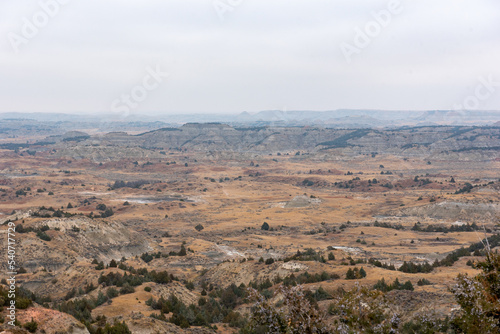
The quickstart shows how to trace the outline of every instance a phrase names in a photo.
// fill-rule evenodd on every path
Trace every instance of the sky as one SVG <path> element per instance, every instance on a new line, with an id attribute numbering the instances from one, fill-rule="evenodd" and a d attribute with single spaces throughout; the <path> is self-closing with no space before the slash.
<path id="1" fill-rule="evenodd" d="M 421 110 L 441 109 L 500 110 L 500 2 L 496 0 L 417 0 L 370 0 L 103 0 L 1 0 L 0 5 L 0 112 L 31 112 L 165 114 L 257 112 L 263 110 L 316 110 L 355 109 Z"/>

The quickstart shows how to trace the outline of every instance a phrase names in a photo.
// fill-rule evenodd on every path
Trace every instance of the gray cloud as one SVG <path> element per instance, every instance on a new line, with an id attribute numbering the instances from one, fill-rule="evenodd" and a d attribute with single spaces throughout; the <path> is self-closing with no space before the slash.
<path id="1" fill-rule="evenodd" d="M 492 0 L 468 1 L 463 0 L 421 1 L 401 0 L 402 12 L 392 16 L 389 23 L 347 62 L 340 48 L 341 43 L 353 44 L 357 27 L 363 30 L 368 22 L 374 22 L 373 13 L 387 8 L 390 1 L 262 0 L 220 0 L 221 3 L 238 3 L 220 19 L 212 0 L 194 1 L 68 0 L 40 31 L 15 53 L 9 41 L 9 32 L 22 36 L 23 19 L 33 20 L 33 15 L 41 11 L 40 4 L 58 0 L 26 1 L 4 0 L 0 5 L 0 111 L 110 112 L 113 100 L 140 84 L 147 72 L 146 68 L 158 65 L 171 75 L 131 112 L 136 113 L 231 112 L 283 109 L 329 110 L 340 108 L 416 109 L 449 109 L 473 92 L 479 77 L 493 76 L 500 82 L 500 70 L 497 64 L 500 57 L 500 2 Z M 481 102 L 480 109 L 500 109 L 500 85 L 491 97 Z"/>

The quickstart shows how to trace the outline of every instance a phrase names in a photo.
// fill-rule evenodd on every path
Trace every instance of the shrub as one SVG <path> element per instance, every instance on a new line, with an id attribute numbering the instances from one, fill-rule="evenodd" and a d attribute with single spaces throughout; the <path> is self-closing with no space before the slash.
<path id="1" fill-rule="evenodd" d="M 135 292 L 135 288 L 127 283 L 126 282 L 120 290 L 120 294 L 128 294 L 133 293 Z"/>
<path id="2" fill-rule="evenodd" d="M 114 215 L 114 213 L 112 209 L 111 208 L 107 208 L 101 215 L 101 218 L 106 218 Z"/>
<path id="3" fill-rule="evenodd" d="M 46 241 L 51 241 L 51 237 L 46 234 L 46 233 L 42 231 L 38 231 L 37 233 L 37 237 L 38 237 L 43 240 Z"/>
<path id="4" fill-rule="evenodd" d="M 187 254 L 186 250 L 184 245 L 181 245 L 181 248 L 178 254 L 178 256 L 186 256 Z"/>
<path id="5" fill-rule="evenodd" d="M 418 279 L 417 285 L 419 286 L 432 285 L 432 283 L 428 280 L 424 278 L 419 280 Z"/>
<path id="6" fill-rule="evenodd" d="M 23 327 L 29 331 L 31 333 L 35 333 L 38 327 L 37 321 L 36 323 L 33 319 L 32 317 L 31 321 L 24 324 Z"/>
<path id="7" fill-rule="evenodd" d="M 105 211 L 107 208 L 105 204 L 99 204 L 96 206 L 96 210 L 103 211 Z"/>
<path id="8" fill-rule="evenodd" d="M 110 287 L 106 292 L 106 296 L 111 299 L 117 297 L 119 294 L 118 290 L 116 288 L 112 287 Z"/>

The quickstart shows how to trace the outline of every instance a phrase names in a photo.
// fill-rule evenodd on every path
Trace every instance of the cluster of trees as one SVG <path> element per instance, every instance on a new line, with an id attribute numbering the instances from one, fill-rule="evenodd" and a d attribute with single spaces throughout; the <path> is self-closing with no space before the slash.
<path id="1" fill-rule="evenodd" d="M 150 184 L 151 184 L 151 181 L 143 180 L 139 180 L 137 181 L 127 181 L 129 182 L 123 181 L 115 181 L 115 182 L 110 188 L 114 190 L 121 188 L 139 188 L 145 185 Z"/>
<path id="2" fill-rule="evenodd" d="M 156 270 L 148 271 L 145 267 L 137 270 L 134 269 L 134 273 L 127 274 L 126 271 L 124 274 L 111 272 L 106 275 L 101 274 L 98 280 L 99 284 L 103 284 L 106 286 L 111 286 L 122 287 L 127 284 L 133 287 L 138 286 L 146 282 L 154 282 L 160 284 L 167 284 L 173 281 L 178 281 L 178 278 L 171 274 L 166 271 L 154 271 Z"/>
<path id="3" fill-rule="evenodd" d="M 428 280 L 424 278 L 421 278 L 423 279 L 419 279 L 417 282 L 418 287 L 419 286 L 432 285 L 432 283 Z"/>
<path id="4" fill-rule="evenodd" d="M 455 194 L 470 193 L 470 192 L 474 187 L 473 185 L 467 182 L 466 182 L 463 187 L 456 191 Z"/>
<path id="5" fill-rule="evenodd" d="M 132 334 L 132 333 L 128 327 L 124 322 L 115 321 L 113 325 L 106 323 L 102 328 L 101 326 L 97 327 L 91 325 L 87 325 L 87 329 L 89 330 L 90 334 Z"/>
<path id="6" fill-rule="evenodd" d="M 414 289 L 413 285 L 412 284 L 409 280 L 404 283 L 400 283 L 397 277 L 394 282 L 392 284 L 388 284 L 386 283 L 384 278 L 378 280 L 376 284 L 372 288 L 383 292 L 388 292 L 392 290 L 406 290 L 413 291 Z"/>
<path id="7" fill-rule="evenodd" d="M 407 273 L 428 273 L 434 270 L 434 266 L 429 264 L 428 262 L 422 263 L 418 263 L 408 262 L 404 261 L 402 265 L 398 268 L 398 272 L 399 271 Z M 439 261 L 438 261 L 434 263 L 439 263 Z"/>
<path id="8" fill-rule="evenodd" d="M 428 225 L 428 226 L 424 228 L 418 221 L 417 223 L 415 223 L 411 230 L 415 231 L 424 232 L 442 232 L 446 233 L 451 232 L 469 232 L 476 231 L 480 230 L 480 228 L 476 223 L 460 225 L 453 225 L 449 227 L 437 225 Z"/>
<path id="9" fill-rule="evenodd" d="M 322 255 L 311 248 L 308 248 L 303 251 L 298 250 L 297 253 L 290 257 L 285 258 L 283 262 L 296 261 L 315 261 L 320 262 L 325 264 L 326 260 L 323 255 Z"/>
<path id="10" fill-rule="evenodd" d="M 197 304 L 186 305 L 174 295 L 166 299 L 162 297 L 158 299 L 151 298 L 145 303 L 155 309 L 161 312 L 159 316 L 151 316 L 161 320 L 171 322 L 183 328 L 187 328 L 191 326 L 209 326 L 214 323 L 222 322 L 228 324 L 232 327 L 244 327 L 247 321 L 243 316 L 232 310 L 237 306 L 247 302 L 246 297 L 246 288 L 243 284 L 239 286 L 232 284 L 224 289 L 215 289 L 212 287 L 204 286 L 202 295 Z M 167 320 L 166 316 L 169 312 L 173 315 Z M 205 288 L 212 291 L 207 295 Z"/>
<path id="11" fill-rule="evenodd" d="M 362 266 L 360 269 L 356 268 L 353 269 L 351 268 L 350 267 L 346 273 L 346 279 L 350 280 L 357 279 L 361 279 L 367 276 L 366 272 Z"/>
<path id="12" fill-rule="evenodd" d="M 380 261 L 373 258 L 370 258 L 367 262 L 377 267 L 389 270 L 396 270 L 395 266 L 393 264 L 389 264 L 383 263 Z"/>
<path id="13" fill-rule="evenodd" d="M 295 285 L 314 283 L 321 282 L 329 280 L 339 279 L 341 277 L 336 274 L 329 274 L 324 271 L 322 273 L 310 274 L 306 271 L 306 272 L 300 274 L 296 276 L 292 273 L 292 274 L 282 279 L 278 276 L 274 281 L 276 283 L 282 283 L 286 286 L 297 286 Z"/>
<path id="14" fill-rule="evenodd" d="M 358 177 L 348 181 L 343 181 L 333 183 L 335 187 L 343 189 L 353 189 L 362 186 L 366 186 L 370 187 L 378 184 L 383 187 L 390 189 L 397 187 L 402 187 L 399 183 L 395 185 L 390 182 L 380 183 L 382 182 L 376 179 L 376 178 L 365 181 L 362 180 Z M 423 180 L 421 183 L 419 180 L 419 185 L 424 185 L 432 182 L 428 180 Z M 392 175 L 393 173 L 389 171 L 386 172 L 382 171 L 381 174 L 384 175 Z"/>
<path id="15" fill-rule="evenodd" d="M 52 240 L 50 236 L 45 232 L 51 229 L 46 225 L 44 225 L 38 228 L 28 227 L 29 228 L 24 228 L 23 224 L 20 224 L 16 226 L 16 232 L 21 234 L 24 233 L 35 232 L 38 238 L 39 238 L 45 241 L 50 241 Z"/>
<path id="16" fill-rule="evenodd" d="M 48 218 L 52 217 L 59 218 L 65 217 L 66 218 L 71 217 L 77 215 L 72 213 L 66 212 L 60 209 L 57 209 L 57 210 L 52 207 L 47 208 L 43 206 L 36 211 L 32 213 L 32 216 L 35 217 Z M 51 212 L 53 213 L 48 213 Z"/>
<path id="17" fill-rule="evenodd" d="M 123 274 L 111 272 L 106 275 L 101 275 L 98 280 L 98 283 L 108 287 L 115 286 L 120 288 L 119 294 L 126 294 L 135 292 L 135 287 L 140 285 L 146 281 L 145 276 L 133 275 L 129 275 L 126 273 Z"/>
<path id="18" fill-rule="evenodd" d="M 417 183 L 419 183 L 419 185 L 424 185 L 431 184 L 432 182 L 429 178 L 425 179 L 419 179 L 419 176 L 415 176 L 413 181 Z"/>
<path id="19" fill-rule="evenodd" d="M 43 206 L 36 211 L 31 215 L 34 217 L 49 218 L 51 217 L 60 218 L 64 217 L 65 218 L 71 217 L 84 214 L 80 213 L 74 213 L 66 212 L 61 209 L 57 209 L 57 210 L 52 207 L 47 208 Z M 96 207 L 97 210 L 101 211 L 100 215 L 94 215 L 92 211 L 89 215 L 90 218 L 106 218 L 114 215 L 114 210 L 110 207 L 108 207 L 104 204 L 98 204 Z M 73 208 L 73 205 L 70 203 L 68 203 L 67 208 Z M 90 203 L 87 199 L 83 203 Z M 53 213 L 49 213 L 49 211 Z"/>
<path id="20" fill-rule="evenodd" d="M 422 263 L 416 263 L 404 261 L 402 266 L 397 269 L 399 271 L 407 273 L 428 273 L 433 271 L 435 267 L 447 266 L 451 266 L 462 257 L 474 255 L 475 256 L 483 256 L 480 251 L 484 249 L 484 245 L 488 243 L 492 247 L 496 247 L 500 245 L 500 235 L 494 235 L 480 242 L 473 244 L 467 248 L 461 248 L 454 251 L 449 254 L 443 259 L 440 261 L 436 259 L 431 266 L 428 262 Z M 390 270 L 396 270 L 394 265 L 390 264 L 388 265 L 370 257 L 368 263 L 378 267 Z"/>
<path id="21" fill-rule="evenodd" d="M 355 184 L 354 184 L 353 180 L 348 180 L 350 181 L 339 182 L 335 182 L 334 185 L 335 186 L 338 188 L 343 189 L 353 189 L 355 188 Z"/>
<path id="22" fill-rule="evenodd" d="M 302 181 L 302 185 L 306 187 L 310 187 L 314 185 L 314 181 L 307 179 L 306 179 Z"/>
<path id="23" fill-rule="evenodd" d="M 92 291 L 96 289 L 96 287 L 91 283 L 82 288 L 81 286 L 78 290 L 75 288 L 74 288 L 67 293 L 64 299 L 67 300 L 69 300 L 77 296 L 81 296 L 82 295 L 87 294 Z"/>
<path id="24" fill-rule="evenodd" d="M 393 225 L 385 222 L 381 222 L 375 221 L 374 224 L 375 227 L 389 228 L 399 230 L 404 230 L 405 228 L 400 224 L 395 224 Z"/>
<path id="25" fill-rule="evenodd" d="M 17 309 L 26 309 L 32 305 L 35 300 L 41 303 L 43 302 L 37 298 L 30 292 L 26 290 L 21 287 L 16 288 L 15 300 Z M 9 290 L 0 285 L 0 307 L 6 306 L 10 305 Z M 7 285 L 7 282 L 4 278 L 1 283 Z"/>
<path id="26" fill-rule="evenodd" d="M 26 189 L 19 189 L 18 191 L 17 189 L 15 193 L 16 197 L 22 196 L 26 196 L 27 194 Z"/>
<path id="27" fill-rule="evenodd" d="M 106 205 L 101 203 L 96 206 L 96 209 L 100 211 L 101 212 L 100 215 L 95 215 L 92 217 L 97 218 L 106 218 L 114 215 L 114 210 L 113 212 L 112 208 L 106 206 Z"/>
<path id="28" fill-rule="evenodd" d="M 402 266 L 397 270 L 409 273 L 426 273 L 431 272 L 434 268 L 442 266 L 451 266 L 462 257 L 471 256 L 472 249 L 474 249 L 473 256 L 481 256 L 479 249 L 476 244 L 475 244 L 467 248 L 461 248 L 450 253 L 445 258 L 440 261 L 436 259 L 431 266 L 429 263 L 418 264 L 414 264 L 410 262 L 404 262 Z"/>
<path id="29" fill-rule="evenodd" d="M 144 253 L 139 257 L 146 263 L 148 263 L 150 262 L 154 259 L 156 258 L 167 257 L 167 255 L 160 253 L 162 252 L 153 253 L 149 254 L 148 252 Z"/>
<path id="30" fill-rule="evenodd" d="M 440 261 L 437 260 L 433 263 L 433 267 L 446 266 L 451 266 L 462 257 L 466 256 L 470 256 L 471 254 L 470 250 L 465 248 L 461 248 L 457 250 L 456 250 L 449 254 L 443 259 Z"/>

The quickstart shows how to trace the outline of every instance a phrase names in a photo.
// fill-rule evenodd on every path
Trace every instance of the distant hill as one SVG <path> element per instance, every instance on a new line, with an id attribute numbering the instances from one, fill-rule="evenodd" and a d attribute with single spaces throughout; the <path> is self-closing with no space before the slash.
<path id="1" fill-rule="evenodd" d="M 421 111 L 397 110 L 339 109 L 327 111 L 293 110 L 289 111 L 275 110 L 269 110 L 252 113 L 246 111 L 238 114 L 211 114 L 141 115 L 132 114 L 127 117 L 111 113 L 93 114 L 86 114 L 28 113 L 0 113 L 0 120 L 14 120 L 18 121 L 70 123 L 89 124 L 90 127 L 102 127 L 106 125 L 112 129 L 116 129 L 112 124 L 119 123 L 124 124 L 133 123 L 137 126 L 149 126 L 157 122 L 159 127 L 167 125 L 172 126 L 178 126 L 188 123 L 202 123 L 217 122 L 229 124 L 235 126 L 247 125 L 258 126 L 302 126 L 307 125 L 337 128 L 356 127 L 362 128 L 373 127 L 385 127 L 431 125 L 492 125 L 500 121 L 500 111 L 427 110 Z M 75 125 L 70 128 L 78 129 L 82 128 Z"/>
<path id="2" fill-rule="evenodd" d="M 500 127 L 448 126 L 394 127 L 390 129 L 362 128 L 339 129 L 309 126 L 295 127 L 234 127 L 226 124 L 214 123 L 189 123 L 177 128 L 165 128 L 132 135 L 122 132 L 114 132 L 104 136 L 100 135 L 87 137 L 83 134 L 72 132 L 59 138 L 51 137 L 41 141 L 42 145 L 52 142 L 55 149 L 75 157 L 85 157 L 99 151 L 99 156 L 111 160 L 129 155 L 153 155 L 158 150 L 188 150 L 202 153 L 213 152 L 228 152 L 246 154 L 273 154 L 282 153 L 295 154 L 299 152 L 307 154 L 326 155 L 353 156 L 385 154 L 407 157 L 430 157 L 447 160 L 489 160 L 500 158 Z M 37 149 L 35 144 L 31 149 Z"/>

